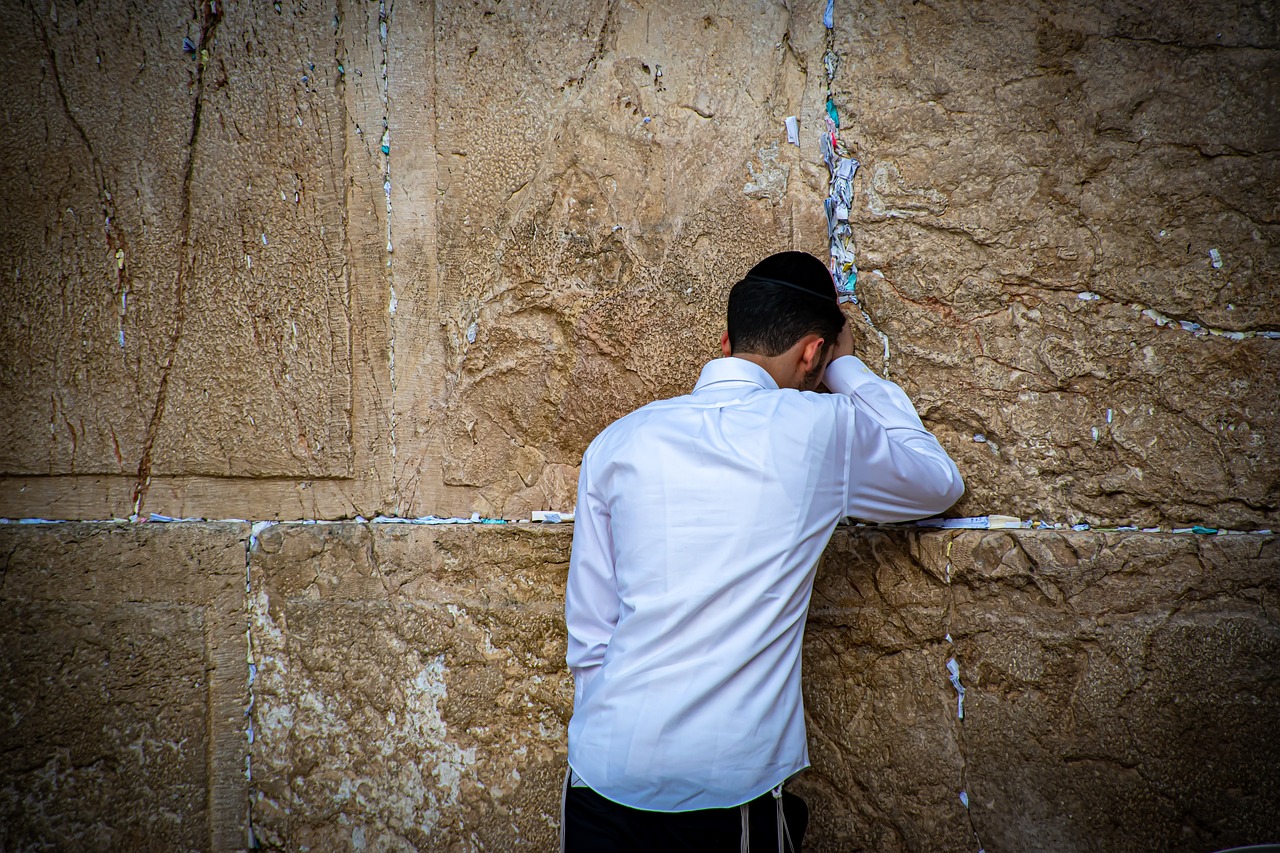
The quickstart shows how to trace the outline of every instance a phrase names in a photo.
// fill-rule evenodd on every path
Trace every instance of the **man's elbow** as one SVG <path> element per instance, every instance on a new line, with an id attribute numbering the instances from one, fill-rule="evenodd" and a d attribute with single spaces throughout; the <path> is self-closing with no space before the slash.
<path id="1" fill-rule="evenodd" d="M 941 470 L 934 476 L 929 477 L 917 486 L 916 498 L 921 518 L 943 513 L 959 500 L 965 490 L 964 482 L 955 464 L 949 459 L 939 460 Z"/>
<path id="2" fill-rule="evenodd" d="M 936 508 L 932 510 L 934 514 L 939 514 L 947 510 L 961 498 L 966 490 L 963 479 L 955 465 L 951 462 L 948 473 L 938 481 L 938 489 L 936 497 Z"/>

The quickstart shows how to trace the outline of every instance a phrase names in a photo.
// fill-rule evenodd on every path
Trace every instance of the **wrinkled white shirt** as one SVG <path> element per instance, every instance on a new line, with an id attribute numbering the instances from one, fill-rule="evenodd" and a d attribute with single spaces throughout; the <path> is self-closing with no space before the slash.
<path id="1" fill-rule="evenodd" d="M 692 394 L 650 404 L 613 423 L 592 442 L 583 457 L 566 598 L 568 663 L 575 680 L 575 704 L 568 735 L 569 764 L 583 783 L 610 800 L 646 810 L 677 811 L 740 805 L 775 787 L 809 764 L 801 692 L 801 642 L 817 562 L 838 520 L 848 516 L 884 523 L 928 516 L 948 508 L 964 491 L 958 470 L 897 385 L 876 376 L 855 356 L 834 359 L 824 376 L 832 395 L 780 389 L 763 368 L 732 356 L 707 363 Z"/>

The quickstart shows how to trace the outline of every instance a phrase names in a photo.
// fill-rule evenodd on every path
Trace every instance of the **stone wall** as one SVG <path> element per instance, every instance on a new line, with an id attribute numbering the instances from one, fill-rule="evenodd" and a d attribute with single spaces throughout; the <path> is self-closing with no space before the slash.
<path id="1" fill-rule="evenodd" d="M 42 2 L 4 7 L 0 93 L 8 119 L 0 134 L 0 341 L 0 515 L 108 519 L 153 511 L 179 517 L 315 518 L 522 513 L 572 506 L 581 450 L 608 421 L 652 399 L 686 391 L 716 347 L 727 288 L 763 253 L 792 247 L 825 254 L 827 174 L 817 150 L 828 100 L 841 118 L 840 137 L 861 161 L 851 222 L 859 253 L 857 343 L 871 365 L 904 384 L 969 481 L 958 514 L 997 512 L 1092 524 L 1274 526 L 1280 504 L 1277 373 L 1277 311 L 1278 17 L 1267 4 L 999 3 L 836 3 L 833 30 L 822 26 L 822 2 L 455 2 L 155 2 L 143 16 L 129 4 Z M 799 117 L 800 146 L 785 142 L 784 118 Z"/>
<path id="2" fill-rule="evenodd" d="M 0 527 L 3 740 L 0 744 L 0 844 L 6 849 L 236 849 L 249 843 L 280 850 L 551 850 L 555 847 L 571 688 L 563 663 L 562 594 L 571 530 L 537 525 L 459 527 L 340 523 L 274 525 L 251 537 L 247 525 L 65 525 Z M 813 766 L 796 786 L 811 805 L 811 851 L 1204 851 L 1280 838 L 1280 662 L 1280 540 L 1275 536 L 838 529 L 820 568 L 805 645 L 806 701 Z M 962 720 L 945 664 L 954 656 L 966 693 Z"/>
<path id="3" fill-rule="evenodd" d="M 954 514 L 1002 513 L 1099 526 L 1270 528 L 1280 522 L 1278 228 L 1280 15 L 1268 3 L 837 2 L 830 31 L 814 2 L 221 0 L 11 0 L 0 16 L 0 517 L 313 519 L 470 514 L 510 518 L 573 505 L 579 454 L 605 423 L 646 402 L 686 391 L 716 347 L 727 289 L 763 253 L 794 248 L 825 254 L 827 176 L 817 145 L 829 101 L 859 169 L 851 220 L 858 251 L 856 342 L 870 366 L 904 385 L 963 471 L 969 488 Z M 332 525 L 193 524 L 1 526 L 0 847 L 235 849 L 254 842 L 283 849 L 503 849 L 551 845 L 568 701 L 560 610 L 569 535 L 564 529 Z M 1277 542 L 1269 535 L 838 531 L 820 579 L 805 653 L 814 765 L 802 785 L 814 808 L 812 850 L 1197 850 L 1277 838 Z M 961 722 L 944 664 L 954 654 L 968 692 Z M 787 144 L 782 122 L 795 115 L 801 145 Z"/>

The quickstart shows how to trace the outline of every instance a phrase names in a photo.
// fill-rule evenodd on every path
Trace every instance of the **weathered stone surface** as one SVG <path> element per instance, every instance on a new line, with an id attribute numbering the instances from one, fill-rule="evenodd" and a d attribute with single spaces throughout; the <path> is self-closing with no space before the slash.
<path id="1" fill-rule="evenodd" d="M 446 318 L 451 378 L 441 423 L 445 481 L 478 489 L 480 510 L 512 514 L 572 501 L 572 468 L 585 444 L 610 420 L 650 399 L 685 392 L 714 348 L 727 287 L 759 254 L 788 246 L 823 252 L 825 173 L 817 161 L 816 132 L 828 94 L 843 115 L 842 137 L 862 160 L 854 227 L 862 252 L 860 346 L 868 361 L 905 384 L 964 470 L 971 489 L 956 511 L 1147 525 L 1202 521 L 1233 527 L 1271 526 L 1278 517 L 1276 347 L 1272 340 L 1197 336 L 1151 319 L 1169 317 L 1234 332 L 1276 328 L 1275 175 L 1275 21 L 1243 7 L 1227 29 L 1207 8 L 1147 17 L 1121 4 L 1093 4 L 1067 16 L 1033 3 L 904 5 L 838 11 L 830 42 L 813 9 L 708 5 L 447 9 L 438 45 L 441 312 Z M 786 114 L 798 114 L 806 130 L 799 149 L 779 143 Z M 476 97 L 505 132 L 499 149 L 489 144 L 491 123 L 468 120 Z M 828 84 L 820 61 L 829 45 L 839 66 Z"/>
<path id="2" fill-rule="evenodd" d="M 860 287 L 869 315 L 890 341 L 889 371 L 919 398 L 971 484 L 960 514 L 991 511 L 1141 524 L 1208 519 L 1227 526 L 1268 526 L 1277 516 L 1276 342 L 1192 336 L 1175 325 L 1159 328 L 1142 310 L 1225 330 L 1276 329 L 1278 284 L 1275 179 L 1278 163 L 1274 50 L 1280 45 L 1276 21 L 1253 7 L 1182 7 L 1175 13 L 1096 2 L 1064 12 L 1034 4 L 950 5 L 866 8 L 839 19 L 834 46 L 842 61 L 831 90 L 864 163 L 855 227 L 862 253 Z"/>
<path id="3" fill-rule="evenodd" d="M 1280 828 L 1271 806 L 1280 794 L 1280 752 L 1270 734 L 1280 722 L 1278 541 L 1273 537 L 1205 537 L 1102 533 L 965 532 L 958 534 L 857 530 L 838 533 L 824 558 L 808 627 L 805 665 L 813 767 L 798 786 L 813 799 L 818 849 L 951 850 L 986 850 L 1211 850 L 1276 838 Z M 963 722 L 945 664 L 954 655 L 966 690 Z M 958 795 L 963 789 L 970 799 L 967 815 Z"/>
<path id="4" fill-rule="evenodd" d="M 333 53 L 335 7 L 320 3 L 278 11 L 255 4 L 197 4 L 150 5 L 144 19 L 127 6 L 69 4 L 10 10 L 6 15 L 4 91 L 16 124 L 6 123 L 3 185 L 8 216 L 4 224 L 5 470 L 11 473 L 135 473 L 142 459 L 155 474 L 316 475 L 350 474 L 350 305 L 343 274 L 342 150 L 345 130 Z"/>
<path id="5" fill-rule="evenodd" d="M 1186 4 L 1165 10 L 1099 0 L 1065 9 L 1033 1 L 839 6 L 831 32 L 821 25 L 821 4 L 595 2 L 375 4 L 338 1 L 301 5 L 161 4 L 145 17 L 108 5 L 17 7 L 4 11 L 0 196 L 15 214 L 0 226 L 0 338 L 8 355 L 0 372 L 0 468 L 22 492 L 0 495 L 6 515 L 128 516 L 141 493 L 143 508 L 183 515 L 287 518 L 471 512 L 511 515 L 572 504 L 579 453 L 608 421 L 652 399 L 685 392 L 716 347 L 726 289 L 761 254 L 789 247 L 824 253 L 826 173 L 816 149 L 828 96 L 842 116 L 841 136 L 862 161 L 853 216 L 865 316 L 855 311 L 861 352 L 908 388 L 964 470 L 971 489 L 956 511 L 1147 525 L 1201 522 L 1245 529 L 1280 524 L 1276 341 L 1193 335 L 1163 317 L 1236 333 L 1277 329 L 1278 22 L 1263 4 Z M 800 117 L 801 146 L 785 143 L 782 120 Z"/>
<path id="6" fill-rule="evenodd" d="M 0 526 L 0 645 L 0 846 L 7 850 L 62 849 L 237 849 L 246 844 L 245 711 L 247 696 L 244 584 L 246 525 L 119 526 L 107 525 Z"/>
<path id="7" fill-rule="evenodd" d="M 274 526 L 261 533 L 251 557 L 251 628 L 254 665 L 253 825 L 256 838 L 267 848 L 472 850 L 553 849 L 559 820 L 559 785 L 564 773 L 564 739 L 572 688 L 563 663 L 563 583 L 569 540 L 563 532 L 524 527 L 499 532 L 386 525 Z"/>
<path id="8" fill-rule="evenodd" d="M 1280 752 L 1269 735 L 1280 723 L 1280 585 L 1275 537 L 1206 537 L 1110 533 L 940 532 L 853 528 L 837 531 L 820 571 L 805 645 L 806 698 L 813 766 L 796 785 L 812 807 L 811 850 L 975 850 L 1024 850 L 1202 850 L 1264 840 L 1280 832 L 1271 804 L 1280 793 Z M 253 819 L 258 838 L 267 846 L 466 850 L 553 847 L 571 691 L 563 666 L 562 588 L 571 532 L 561 527 L 450 528 L 339 524 L 271 527 L 252 554 L 254 686 Z M 954 655 L 967 691 L 963 722 L 945 662 Z"/>
<path id="9" fill-rule="evenodd" d="M 447 319 L 453 383 L 442 422 L 445 481 L 477 487 L 487 506 L 506 513 L 573 503 L 573 478 L 561 476 L 562 466 L 576 466 L 586 444 L 606 422 L 650 399 L 687 391 L 703 361 L 715 354 L 726 287 L 761 253 L 800 243 L 816 250 L 825 231 L 820 200 L 799 208 L 790 190 L 801 154 L 778 137 L 784 117 L 800 109 L 803 74 L 774 47 L 787 38 L 788 12 L 775 4 L 668 4 L 650 9 L 624 4 L 547 2 L 485 9 L 452 4 L 441 10 L 438 64 L 442 313 Z M 485 121 L 471 119 L 477 98 L 484 103 Z M 475 342 L 463 334 L 475 323 Z"/>

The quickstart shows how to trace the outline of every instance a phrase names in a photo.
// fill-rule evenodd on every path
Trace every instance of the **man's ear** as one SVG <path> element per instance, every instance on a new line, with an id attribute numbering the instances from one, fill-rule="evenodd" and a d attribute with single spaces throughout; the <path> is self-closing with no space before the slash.
<path id="1" fill-rule="evenodd" d="M 811 334 L 802 340 L 802 347 L 800 355 L 800 367 L 803 373 L 811 370 L 821 362 L 825 340 L 816 334 Z"/>
<path id="2" fill-rule="evenodd" d="M 728 357 L 732 355 L 732 350 L 728 333 L 726 329 L 722 334 L 720 343 L 722 352 L 725 357 Z"/>

